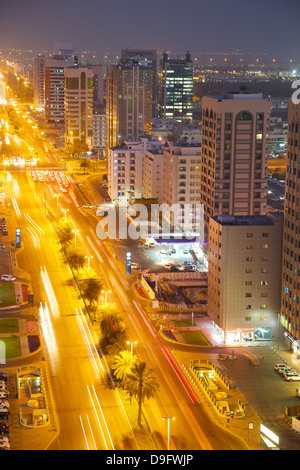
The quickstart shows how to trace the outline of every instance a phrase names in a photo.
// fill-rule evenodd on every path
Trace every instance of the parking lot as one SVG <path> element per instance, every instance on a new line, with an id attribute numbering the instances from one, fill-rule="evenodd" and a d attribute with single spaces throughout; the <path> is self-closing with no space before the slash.
<path id="1" fill-rule="evenodd" d="M 144 242 L 135 240 L 128 239 L 126 240 L 112 242 L 115 250 L 116 254 L 122 262 L 126 263 L 126 253 L 131 251 L 132 257 L 133 269 L 138 272 L 147 269 L 154 273 L 177 271 L 207 271 L 206 261 L 198 244 L 188 243 L 159 243 L 152 247 L 147 246 Z"/>
<path id="2" fill-rule="evenodd" d="M 299 399 L 296 395 L 296 388 L 300 387 L 300 382 L 290 382 L 284 379 L 283 375 L 278 373 L 274 369 L 274 365 L 283 362 L 275 349 L 270 346 L 248 348 L 246 349 L 234 349 L 237 360 L 233 361 L 228 360 L 222 362 L 222 366 L 230 377 L 256 411 L 263 421 L 265 426 L 269 427 L 272 431 L 280 437 L 280 445 L 281 449 L 289 450 L 300 448 L 300 434 L 294 432 L 288 425 L 285 420 L 285 408 L 291 406 L 295 406 L 299 404 Z M 255 366 L 250 359 L 250 351 L 259 359 Z"/>

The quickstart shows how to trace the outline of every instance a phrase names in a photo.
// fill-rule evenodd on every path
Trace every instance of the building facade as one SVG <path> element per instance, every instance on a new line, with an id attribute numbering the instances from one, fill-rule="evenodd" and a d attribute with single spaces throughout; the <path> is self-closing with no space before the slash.
<path id="1" fill-rule="evenodd" d="M 197 207 L 200 203 L 200 180 L 201 158 L 201 145 L 181 145 L 168 142 L 163 149 L 163 157 L 164 161 L 163 172 L 163 203 L 170 207 L 174 205 L 178 205 L 178 211 L 172 215 L 171 224 L 178 229 L 182 228 L 183 226 L 192 228 L 196 220 L 196 211 Z M 188 205 L 190 210 L 186 211 Z"/>
<path id="2" fill-rule="evenodd" d="M 201 201 L 204 205 L 205 211 L 206 233 L 209 218 L 219 214 L 230 215 L 261 215 L 265 214 L 267 191 L 267 169 L 268 147 L 267 139 L 269 128 L 269 119 L 271 108 L 271 102 L 260 95 L 240 91 L 227 93 L 223 96 L 213 97 L 204 97 L 202 101 L 203 114 L 202 131 L 202 144 L 201 189 Z"/>
<path id="3" fill-rule="evenodd" d="M 90 150 L 93 146 L 93 69 L 89 67 L 83 67 L 78 66 L 74 67 L 69 67 L 65 69 L 65 142 L 72 143 L 76 140 L 86 143 Z"/>
<path id="4" fill-rule="evenodd" d="M 294 104 L 290 100 L 288 115 L 288 128 L 287 151 L 286 164 L 285 195 L 284 217 L 283 250 L 281 302 L 281 322 L 293 345 L 296 340 L 299 350 L 300 330 L 300 284 L 299 280 L 300 268 L 300 199 L 300 105 Z"/>
<path id="5" fill-rule="evenodd" d="M 172 120 L 173 119 L 180 122 L 187 120 L 192 120 L 193 104 L 193 61 L 192 61 L 189 53 L 187 53 L 185 59 L 170 59 L 166 53 L 164 53 L 160 64 L 159 79 L 159 117 Z"/>
<path id="6" fill-rule="evenodd" d="M 208 275 L 208 313 L 226 343 L 277 339 L 278 331 L 278 317 L 280 306 L 280 300 L 283 224 L 283 214 L 278 212 L 260 216 L 225 216 L 221 215 L 210 218 L 209 224 Z"/>

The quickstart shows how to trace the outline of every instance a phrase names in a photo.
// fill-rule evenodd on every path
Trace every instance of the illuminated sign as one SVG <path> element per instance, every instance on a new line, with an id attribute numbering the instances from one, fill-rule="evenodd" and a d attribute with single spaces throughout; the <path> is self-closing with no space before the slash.
<path id="1" fill-rule="evenodd" d="M 21 230 L 20 228 L 16 228 L 16 248 L 20 248 L 21 246 Z"/>
<path id="2" fill-rule="evenodd" d="M 126 255 L 126 274 L 131 274 L 131 261 L 132 255 L 131 257 L 131 252 L 127 252 Z"/>

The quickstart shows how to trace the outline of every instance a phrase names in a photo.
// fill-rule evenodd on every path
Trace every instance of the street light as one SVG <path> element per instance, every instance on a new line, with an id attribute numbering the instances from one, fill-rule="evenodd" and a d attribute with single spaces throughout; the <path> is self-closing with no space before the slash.
<path id="1" fill-rule="evenodd" d="M 62 195 L 60 194 L 55 194 L 55 196 L 57 199 L 57 210 L 58 208 L 58 198 Z"/>
<path id="2" fill-rule="evenodd" d="M 133 350 L 133 345 L 135 344 L 136 346 L 137 342 L 138 341 L 126 341 L 128 342 L 126 343 L 131 345 L 131 363 L 132 365 Z"/>
<path id="3" fill-rule="evenodd" d="M 108 301 L 108 293 L 111 293 L 110 289 L 109 291 L 106 291 L 102 290 L 102 294 L 106 293 L 105 294 L 105 302 L 107 305 Z"/>
<path id="4" fill-rule="evenodd" d="M 77 234 L 79 231 L 79 229 L 75 230 L 72 230 L 72 231 L 75 235 L 75 252 L 76 250 L 76 244 L 77 238 Z"/>
<path id="5" fill-rule="evenodd" d="M 64 211 L 65 217 L 65 221 L 66 219 L 66 213 L 70 210 L 68 209 L 62 209 L 63 213 Z"/>
<path id="6" fill-rule="evenodd" d="M 163 417 L 162 420 L 167 420 L 168 422 L 168 427 L 167 444 L 167 450 L 169 450 L 170 438 L 170 420 L 175 420 L 175 417 Z"/>
<path id="7" fill-rule="evenodd" d="M 88 272 L 90 269 L 90 259 L 94 257 L 92 256 L 86 256 L 84 257 L 88 259 Z"/>

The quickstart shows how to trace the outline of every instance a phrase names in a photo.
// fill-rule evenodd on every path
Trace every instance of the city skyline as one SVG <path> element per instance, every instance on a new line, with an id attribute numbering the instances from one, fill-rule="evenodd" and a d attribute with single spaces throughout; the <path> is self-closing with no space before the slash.
<path id="1" fill-rule="evenodd" d="M 162 4 L 154 0 L 151 5 L 133 0 L 125 4 L 119 0 L 105 4 L 89 0 L 82 4 L 77 0 L 47 1 L 42 4 L 36 0 L 30 0 L 25 4 L 19 0 L 12 5 L 3 5 L 0 23 L 0 48 L 16 48 L 44 50 L 50 49 L 54 42 L 72 42 L 74 50 L 85 49 L 100 51 L 120 51 L 125 48 L 153 49 L 178 51 L 179 55 L 187 50 L 195 53 L 203 51 L 224 52 L 239 50 L 246 54 L 263 54 L 283 60 L 292 59 L 296 61 L 300 59 L 300 54 L 297 50 L 300 32 L 296 25 L 300 6 L 295 0 L 288 1 L 283 10 L 280 2 L 267 0 L 263 4 L 257 0 L 252 1 L 250 10 L 242 10 L 238 0 L 230 0 L 226 3 L 216 0 L 208 4 L 202 1 L 196 2 L 189 0 L 184 5 L 178 0 L 166 1 Z"/>

